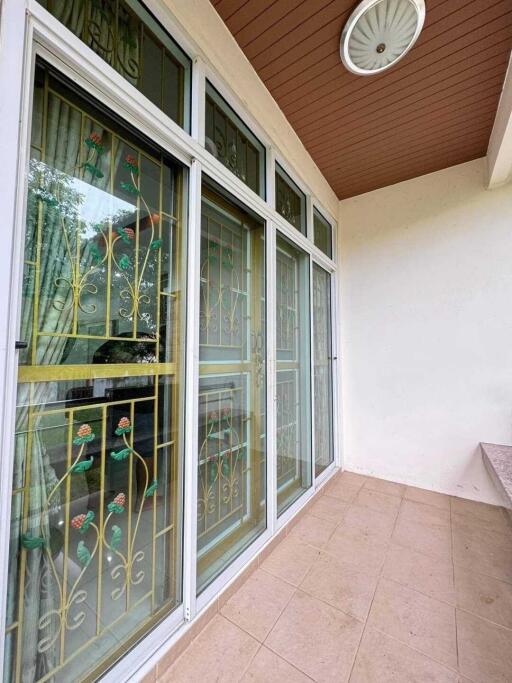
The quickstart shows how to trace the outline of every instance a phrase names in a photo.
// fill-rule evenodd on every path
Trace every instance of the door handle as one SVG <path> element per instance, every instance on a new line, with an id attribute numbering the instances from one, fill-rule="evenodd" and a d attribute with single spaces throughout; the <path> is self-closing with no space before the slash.
<path id="1" fill-rule="evenodd" d="M 18 339 L 15 343 L 15 349 L 18 350 L 24 349 L 28 348 L 28 343 L 24 341 L 20 341 Z"/>

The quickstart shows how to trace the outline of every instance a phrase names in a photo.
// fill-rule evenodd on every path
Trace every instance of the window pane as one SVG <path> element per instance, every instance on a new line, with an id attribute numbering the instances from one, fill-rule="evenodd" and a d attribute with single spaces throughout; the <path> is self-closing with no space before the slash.
<path id="1" fill-rule="evenodd" d="M 292 225 L 302 233 L 306 235 L 306 196 L 280 166 L 276 163 L 276 174 L 275 178 L 276 184 L 276 210 Z"/>
<path id="2" fill-rule="evenodd" d="M 191 61 L 171 37 L 145 8 L 139 0 L 46 0 L 38 0 L 60 21 L 112 67 L 178 124 L 189 131 L 190 125 L 190 95 Z"/>
<path id="3" fill-rule="evenodd" d="M 205 146 L 208 151 L 255 192 L 261 196 L 265 197 L 265 148 L 238 116 L 213 87 L 207 81 L 206 88 L 205 129 Z"/>
<path id="4" fill-rule="evenodd" d="M 276 249 L 276 302 L 277 418 L 276 450 L 277 460 L 278 514 L 282 513 L 311 486 L 311 419 L 310 396 L 310 332 L 309 295 L 309 256 L 278 235 Z"/>
<path id="5" fill-rule="evenodd" d="M 327 255 L 332 258 L 332 228 L 329 222 L 314 208 L 314 244 Z"/>
<path id="6" fill-rule="evenodd" d="M 62 683 L 95 678 L 134 641 L 182 602 L 182 382 L 179 370 L 183 365 L 183 280 L 185 248 L 180 215 L 184 171 L 172 159 L 115 121 L 87 97 L 44 66 L 38 65 L 29 169 L 20 337 L 27 345 L 19 360 L 8 595 L 7 677 L 8 681 L 44 680 Z"/>
<path id="7" fill-rule="evenodd" d="M 316 264 L 313 264 L 313 335 L 314 357 L 315 435 L 315 470 L 317 477 L 333 460 L 333 414 L 332 391 L 332 348 L 331 325 L 331 299 L 330 274 Z"/>
<path id="8" fill-rule="evenodd" d="M 198 482 L 198 570 L 197 585 L 199 593 L 266 529 L 266 507 L 265 478 L 266 466 L 265 417 L 266 380 L 265 361 L 265 275 L 264 224 L 205 186 L 203 190 L 200 281 L 201 297 L 200 322 L 199 449 Z"/>

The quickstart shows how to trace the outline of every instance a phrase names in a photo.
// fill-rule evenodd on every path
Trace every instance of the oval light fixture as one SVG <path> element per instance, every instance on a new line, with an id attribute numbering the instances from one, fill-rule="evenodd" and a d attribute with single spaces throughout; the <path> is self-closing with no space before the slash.
<path id="1" fill-rule="evenodd" d="M 418 38 L 425 20 L 425 0 L 362 0 L 350 16 L 343 30 L 340 41 L 340 53 L 343 64 L 352 73 L 360 75 L 372 75 L 380 73 L 390 68 L 406 55 Z"/>

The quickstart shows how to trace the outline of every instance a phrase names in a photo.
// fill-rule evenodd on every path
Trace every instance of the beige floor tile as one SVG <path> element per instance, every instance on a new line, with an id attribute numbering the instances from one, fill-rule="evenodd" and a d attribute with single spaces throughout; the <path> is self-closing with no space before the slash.
<path id="1" fill-rule="evenodd" d="M 387 579 L 380 579 L 373 601 L 367 623 L 371 627 L 375 628 L 426 654 L 435 660 L 449 667 L 456 668 L 457 664 L 455 613 L 454 607 L 412 590 Z"/>
<path id="2" fill-rule="evenodd" d="M 484 532 L 503 535 L 507 537 L 507 542 L 512 545 L 512 525 L 504 509 L 498 506 L 462 499 L 451 497 L 452 520 L 455 519 L 455 524 L 460 526 L 464 525 L 464 517 L 466 521 L 466 530 L 469 526 L 473 533 L 478 534 Z"/>
<path id="3" fill-rule="evenodd" d="M 369 478 L 365 484 L 365 488 L 386 494 L 402 498 L 404 494 L 407 486 L 382 479 L 373 478 Z"/>
<path id="4" fill-rule="evenodd" d="M 379 539 L 375 536 L 362 534 L 360 530 L 346 527 L 340 526 L 331 537 L 324 550 L 339 560 L 360 568 L 370 573 L 379 573 L 383 564 L 388 546 L 387 541 Z"/>
<path id="5" fill-rule="evenodd" d="M 339 524 L 343 519 L 348 507 L 348 503 L 329 496 L 324 496 L 322 495 L 311 507 L 308 512 L 312 515 Z"/>
<path id="6" fill-rule="evenodd" d="M 459 656 L 459 669 L 462 674 L 467 676 L 476 683 L 509 683 L 512 679 L 512 631 L 491 623 L 485 620 L 461 610 L 457 610 L 457 633 Z"/>
<path id="7" fill-rule="evenodd" d="M 356 496 L 353 502 L 358 505 L 372 509 L 379 512 L 397 512 L 400 506 L 401 500 L 398 496 L 392 496 L 365 488 L 362 488 Z"/>
<path id="8" fill-rule="evenodd" d="M 335 498 L 340 501 L 351 503 L 361 488 L 361 485 L 347 483 L 347 481 L 338 476 L 333 481 L 328 483 L 325 488 L 325 495 Z"/>
<path id="9" fill-rule="evenodd" d="M 318 682 L 338 682 L 347 680 L 351 669 L 361 635 L 363 624 L 331 606 L 308 595 L 299 590 L 294 595 L 267 639 L 265 644 L 272 650 Z"/>
<path id="10" fill-rule="evenodd" d="M 366 536 L 374 535 L 382 539 L 389 539 L 394 528 L 397 517 L 396 511 L 377 511 L 371 508 L 353 504 L 348 508 L 341 527 L 356 529 Z"/>
<path id="11" fill-rule="evenodd" d="M 512 630 L 512 584 L 481 574 L 472 571 L 468 571 L 456 566 L 455 571 L 455 585 L 458 607 L 478 615 Z"/>
<path id="12" fill-rule="evenodd" d="M 218 683 L 231 683 L 239 680 L 241 674 L 249 664 L 258 650 L 259 643 L 245 632 L 220 615 L 217 615 L 205 628 L 175 663 L 159 680 L 159 683 Z"/>
<path id="13" fill-rule="evenodd" d="M 450 510 L 450 497 L 447 495 L 419 488 L 408 486 L 404 496 L 406 499 L 434 506 L 441 509 Z"/>
<path id="14" fill-rule="evenodd" d="M 455 604 L 455 593 L 453 577 L 453 566 L 451 560 L 428 556 L 411 549 L 396 545 L 392 545 L 389 550 L 383 568 L 383 576 L 436 599 Z"/>
<path id="15" fill-rule="evenodd" d="M 489 541 L 482 537 L 470 536 L 464 533 L 454 531 L 453 538 L 453 559 L 455 565 L 503 580 L 512 582 L 512 547 L 508 546 L 504 547 L 493 539 Z"/>
<path id="16" fill-rule="evenodd" d="M 443 526 L 449 528 L 451 523 L 450 520 L 450 511 L 415 501 L 404 500 L 399 513 L 401 518 L 412 522 L 424 524 L 430 524 L 436 526 Z"/>
<path id="17" fill-rule="evenodd" d="M 336 522 L 318 518 L 306 512 L 292 528 L 290 534 L 296 536 L 302 541 L 318 548 L 322 548 L 327 542 L 337 526 Z"/>
<path id="18" fill-rule="evenodd" d="M 370 478 L 365 475 L 344 470 L 337 475 L 339 480 L 343 481 L 350 485 L 362 487 L 368 480 Z"/>
<path id="19" fill-rule="evenodd" d="M 371 628 L 367 628 L 364 634 L 349 683 L 459 683 L 457 674 L 393 638 Z"/>
<path id="20" fill-rule="evenodd" d="M 316 561 L 300 586 L 300 589 L 315 597 L 328 603 L 346 613 L 360 620 L 365 620 L 369 610 L 378 578 L 375 573 L 365 571 L 358 567 L 345 563 L 326 553 L 322 553 Z"/>
<path id="21" fill-rule="evenodd" d="M 157 680 L 160 681 L 160 677 L 173 665 L 194 639 L 218 613 L 218 601 L 216 600 L 202 611 L 196 618 L 189 628 L 160 659 L 157 664 Z"/>
<path id="22" fill-rule="evenodd" d="M 156 668 L 153 668 L 149 673 L 144 676 L 140 682 L 141 683 L 154 683 L 156 680 Z"/>
<path id="23" fill-rule="evenodd" d="M 451 518 L 453 532 L 461 532 L 477 539 L 481 539 L 487 541 L 492 541 L 503 547 L 508 547 L 512 549 L 512 535 L 508 530 L 506 525 L 495 525 L 491 522 L 479 519 L 473 515 L 457 513 L 452 511 Z"/>
<path id="24" fill-rule="evenodd" d="M 229 600 L 223 607 L 221 611 L 222 615 L 226 617 L 260 641 L 265 639 L 293 594 L 295 589 L 289 584 L 263 570 L 256 570 L 245 583 Z"/>
<path id="25" fill-rule="evenodd" d="M 262 646 L 254 658 L 245 674 L 241 679 L 241 683 L 309 683 L 312 679 L 297 669 L 267 648 Z"/>
<path id="26" fill-rule="evenodd" d="M 456 497 L 451 497 L 451 507 L 452 511 L 457 513 L 471 515 L 482 521 L 485 521 L 495 525 L 500 525 L 507 521 L 506 520 L 502 507 L 491 505 L 484 503 Z"/>
<path id="27" fill-rule="evenodd" d="M 430 556 L 450 559 L 452 554 L 452 542 L 450 529 L 443 526 L 429 525 L 413 522 L 399 517 L 392 536 L 392 541 L 397 544 L 423 553 Z"/>
<path id="28" fill-rule="evenodd" d="M 296 586 L 298 586 L 304 578 L 306 574 L 319 554 L 319 550 L 303 542 L 296 536 L 291 534 L 280 543 L 264 561 L 261 565 L 261 568 L 282 579 Z"/>

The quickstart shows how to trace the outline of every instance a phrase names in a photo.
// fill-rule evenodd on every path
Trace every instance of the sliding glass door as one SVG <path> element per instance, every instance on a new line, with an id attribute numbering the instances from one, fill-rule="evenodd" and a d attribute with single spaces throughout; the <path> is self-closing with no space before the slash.
<path id="1" fill-rule="evenodd" d="M 333 398 L 332 375 L 332 342 L 331 319 L 331 275 L 314 262 L 313 267 L 313 354 L 314 396 L 315 405 L 314 414 L 315 458 L 315 476 L 321 474 L 334 459 L 333 438 Z"/>
<path id="2" fill-rule="evenodd" d="M 184 243 L 181 218 L 184 171 L 173 159 L 154 147 L 41 63 L 36 70 L 28 190 L 19 359 L 6 650 L 6 680 L 68 682 L 96 675 L 163 616 L 175 609 L 182 601 L 182 447 L 183 268 Z"/>
<path id="3" fill-rule="evenodd" d="M 276 243 L 276 391 L 277 411 L 276 420 L 277 510 L 280 515 L 311 486 L 312 477 L 311 466 L 311 406 L 310 323 L 310 256 L 278 233 Z"/>
<path id="4" fill-rule="evenodd" d="M 224 570 L 266 527 L 266 446 L 265 423 L 266 380 L 265 309 L 265 224 L 229 199 L 205 185 L 203 189 L 200 270 L 200 354 L 197 531 L 197 588 L 199 593 Z"/>

